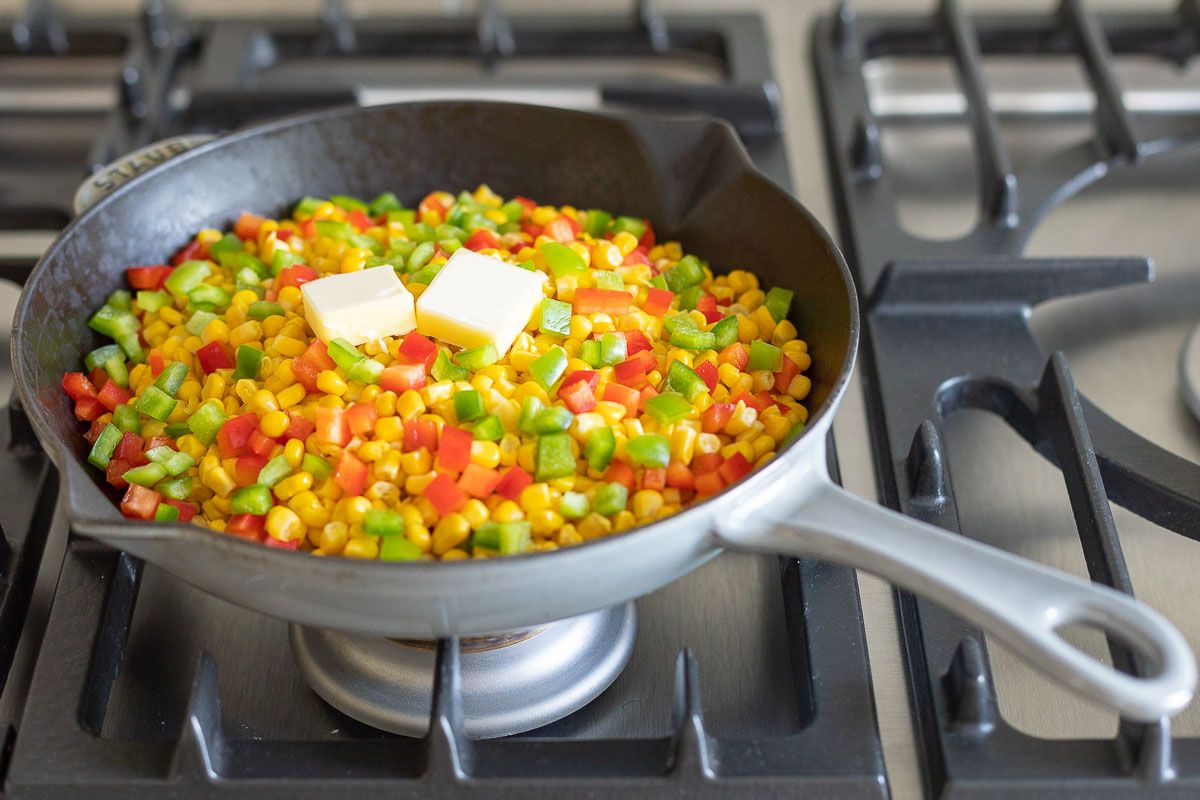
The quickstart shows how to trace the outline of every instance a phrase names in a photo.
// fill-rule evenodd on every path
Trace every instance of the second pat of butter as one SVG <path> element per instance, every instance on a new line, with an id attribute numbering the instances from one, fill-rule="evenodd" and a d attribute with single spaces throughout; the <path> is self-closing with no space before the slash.
<path id="1" fill-rule="evenodd" d="M 406 333 L 416 328 L 414 299 L 390 266 L 385 265 L 348 273 L 333 275 L 301 285 L 307 322 L 316 334 L 327 343 L 341 337 L 356 346 L 365 342 Z"/>
<path id="2" fill-rule="evenodd" d="M 418 329 L 425 335 L 466 349 L 492 343 L 502 357 L 523 329 L 543 297 L 543 275 L 463 248 L 456 250 L 416 303 Z"/>

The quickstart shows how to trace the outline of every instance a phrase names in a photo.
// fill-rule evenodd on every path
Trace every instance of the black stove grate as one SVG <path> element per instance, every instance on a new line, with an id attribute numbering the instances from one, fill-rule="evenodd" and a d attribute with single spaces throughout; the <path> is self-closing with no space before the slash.
<path id="1" fill-rule="evenodd" d="M 789 733 L 752 738 L 724 735 L 706 727 L 698 680 L 705 665 L 685 651 L 678 658 L 671 734 L 657 738 L 573 738 L 561 726 L 505 739 L 472 742 L 463 735 L 456 642 L 441 642 L 430 734 L 423 739 L 392 736 L 360 726 L 320 702 L 305 686 L 300 701 L 283 691 L 281 703 L 296 703 L 311 717 L 304 731 L 327 722 L 339 729 L 313 738 L 283 734 L 295 720 L 265 722 L 232 716 L 228 676 L 291 668 L 290 655 L 250 666 L 256 644 L 246 636 L 244 615 L 217 634 L 240 643 L 213 653 L 172 651 L 173 640 L 159 629 L 171 620 L 147 621 L 170 578 L 130 558 L 80 539 L 70 545 L 4 776 L 5 795 L 14 798 L 71 798 L 86 785 L 89 797 L 230 797 L 277 798 L 478 796 L 491 798 L 562 797 L 739 797 L 751 792 L 776 796 L 802 794 L 832 798 L 883 798 L 887 792 L 854 571 L 807 561 L 782 560 L 775 587 L 780 594 L 797 712 Z M 509 59 L 543 58 L 551 80 L 563 59 L 597 51 L 629 58 L 670 58 L 715 63 L 719 79 L 710 83 L 598 80 L 590 89 L 606 106 L 709 112 L 733 122 L 758 166 L 783 186 L 789 184 L 775 91 L 761 19 L 729 14 L 662 16 L 652 1 L 639 2 L 633 14 L 591 18 L 505 17 L 497 2 L 485 2 L 474 19 L 383 17 L 362 21 L 347 18 L 341 3 L 327 3 L 321 19 L 185 19 L 153 0 L 139 25 L 126 22 L 132 54 L 118 78 L 120 103 L 93 152 L 115 155 L 163 136 L 201 130 L 219 132 L 269 115 L 356 102 L 363 77 L 384 70 L 409 80 L 411 58 L 463 58 L 479 68 L 465 83 L 504 91 L 511 79 L 502 70 Z M 44 1 L 31 6 L 37 42 L 54 43 L 57 18 Z M 137 663 L 148 644 L 168 667 Z M 131 672 L 147 684 L 128 690 Z M 75 164 L 80 172 L 99 161 Z"/>
<path id="2" fill-rule="evenodd" d="M 1150 263 L 1139 259 L 1027 259 L 1018 256 L 1040 220 L 1067 197 L 1114 170 L 1135 169 L 1152 156 L 1200 144 L 1200 114 L 1134 114 L 1127 108 L 1113 68 L 1113 55 L 1145 55 L 1183 64 L 1200 48 L 1198 5 L 1187 1 L 1170 13 L 1094 15 L 1076 0 L 1065 0 L 1053 15 L 967 15 L 957 0 L 944 0 L 933 15 L 856 15 L 846 2 L 815 25 L 812 39 L 830 167 L 843 243 L 866 299 L 862 368 L 881 494 L 887 505 L 959 533 L 958 511 L 940 433 L 944 419 L 962 409 L 990 410 L 1061 468 L 1090 577 L 1128 593 L 1133 592 L 1112 516 L 1110 500 L 1181 535 L 1200 539 L 1200 467 L 1150 443 L 1112 419 L 1076 392 L 1065 357 L 1041 352 L 1028 325 L 1032 306 L 1052 298 L 1150 280 Z M 982 634 L 940 607 L 898 592 L 904 645 L 928 794 L 953 798 L 1195 796 L 1200 787 L 1200 739 L 1173 737 L 1168 719 L 1149 726 L 1123 722 L 1114 740 L 1046 740 L 1024 735 L 1000 718 Z M 974 229 L 956 241 L 926 241 L 899 228 L 897 193 L 881 154 L 879 121 L 872 116 L 863 69 L 869 60 L 889 56 L 919 56 L 949 59 L 956 71 L 975 148 L 983 212 Z M 1077 56 L 1095 101 L 1091 134 L 1025 171 L 1015 171 L 983 79 L 982 56 L 1038 57 L 1055 54 Z M 1142 668 L 1117 641 L 1108 641 L 1114 665 L 1136 673 Z"/>

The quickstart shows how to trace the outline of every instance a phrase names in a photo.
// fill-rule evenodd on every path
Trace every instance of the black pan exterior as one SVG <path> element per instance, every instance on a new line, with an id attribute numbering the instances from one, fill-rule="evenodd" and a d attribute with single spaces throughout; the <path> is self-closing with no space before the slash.
<path id="1" fill-rule="evenodd" d="M 677 516 L 676 525 L 690 531 L 687 542 L 666 540 L 649 526 L 557 552 L 452 564 L 355 562 L 277 551 L 187 525 L 124 521 L 100 472 L 86 465 L 87 444 L 60 382 L 64 372 L 80 370 L 83 354 L 103 342 L 85 323 L 110 292 L 125 285 L 124 270 L 131 265 L 161 263 L 203 227 L 225 228 L 244 210 L 283 216 L 300 196 L 342 193 L 365 197 L 392 190 L 410 207 L 431 189 L 467 190 L 485 182 L 502 195 L 522 194 L 547 203 L 600 208 L 651 219 L 661 239 L 678 239 L 721 272 L 740 267 L 755 271 L 765 283 L 795 290 L 792 315 L 813 356 L 810 428 L 832 412 L 851 371 L 858 333 L 857 303 L 848 270 L 832 241 L 805 209 L 754 169 L 729 125 L 703 118 L 620 117 L 504 103 L 446 102 L 335 110 L 281 121 L 228 136 L 180 156 L 127 184 L 80 217 L 52 245 L 27 282 L 15 319 L 12 352 L 17 389 L 42 443 L 62 472 L 67 509 L 74 528 L 155 561 L 209 591 L 270 613 L 328 627 L 363 628 L 351 611 L 337 618 L 320 609 L 316 594 L 331 586 L 324 605 L 341 602 L 335 591 L 356 592 L 398 610 L 444 591 L 443 620 L 421 629 L 431 632 L 468 632 L 472 617 L 435 576 L 476 574 L 519 589 L 518 564 L 526 561 L 529 580 L 553 579 L 548 567 L 597 569 L 604 554 L 620 558 L 660 548 L 661 569 L 625 574 L 624 583 L 593 587 L 615 601 L 651 590 L 711 557 L 708 501 Z M 281 579 L 275 590 L 309 596 L 309 610 L 248 588 L 266 571 Z M 417 632 L 416 620 L 372 628 L 379 633 Z M 602 606 L 579 597 L 573 614 Z M 388 583 L 382 576 L 408 575 L 408 584 Z M 720 496 L 751 489 L 740 484 Z"/>

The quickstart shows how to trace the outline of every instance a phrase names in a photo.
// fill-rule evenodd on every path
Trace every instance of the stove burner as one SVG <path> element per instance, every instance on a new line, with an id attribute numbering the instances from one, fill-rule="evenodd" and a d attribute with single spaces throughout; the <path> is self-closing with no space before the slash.
<path id="1" fill-rule="evenodd" d="M 634 603 L 629 603 L 529 630 L 493 636 L 469 637 L 461 640 L 461 667 L 465 733 L 472 738 L 492 738 L 528 731 L 561 719 L 592 701 L 612 683 L 630 658 L 637 625 Z M 306 680 L 321 697 L 348 716 L 388 732 L 421 737 L 429 730 L 437 641 L 388 639 L 292 625 L 291 644 Z"/>

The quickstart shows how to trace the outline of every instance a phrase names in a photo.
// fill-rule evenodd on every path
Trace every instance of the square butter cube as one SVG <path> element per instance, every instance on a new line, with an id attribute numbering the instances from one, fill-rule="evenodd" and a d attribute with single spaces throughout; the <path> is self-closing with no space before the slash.
<path id="1" fill-rule="evenodd" d="M 539 272 L 526 270 L 497 259 L 461 248 L 456 250 L 416 303 L 418 329 L 425 335 L 465 348 L 493 343 L 501 357 L 505 354 L 542 300 L 544 276 Z"/>
<path id="2" fill-rule="evenodd" d="M 326 277 L 301 285 L 306 319 L 316 334 L 326 342 L 342 337 L 355 346 L 371 340 L 407 333 L 416 327 L 414 299 L 390 266 L 387 265 Z"/>

